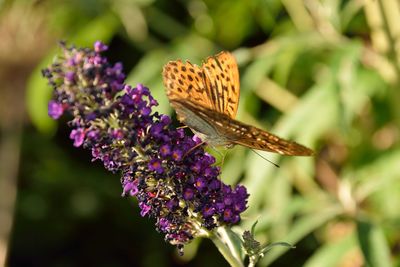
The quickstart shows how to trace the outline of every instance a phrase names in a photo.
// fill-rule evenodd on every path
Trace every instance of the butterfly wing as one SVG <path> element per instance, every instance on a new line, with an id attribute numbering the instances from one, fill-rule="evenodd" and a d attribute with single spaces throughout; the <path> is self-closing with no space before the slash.
<path id="1" fill-rule="evenodd" d="M 231 53 L 224 51 L 214 56 L 210 57 L 203 63 L 202 68 L 204 73 L 206 89 L 206 93 L 211 101 L 212 107 L 211 109 L 224 114 L 232 118 L 235 118 L 237 112 L 240 90 L 239 73 L 237 64 L 235 59 Z"/>
<path id="2" fill-rule="evenodd" d="M 185 116 L 178 106 L 174 105 L 174 100 L 183 100 L 192 102 L 195 105 L 199 105 L 207 108 L 212 109 L 213 105 L 206 91 L 206 86 L 204 82 L 204 73 L 200 67 L 189 62 L 184 63 L 180 60 L 175 61 L 171 61 L 166 64 L 163 69 L 163 82 L 166 89 L 167 96 L 172 106 L 175 110 L 178 116 L 178 119 L 182 122 L 182 117 L 186 117 Z"/>
<path id="3" fill-rule="evenodd" d="M 240 132 L 239 135 L 243 137 L 237 140 L 233 143 L 259 150 L 267 151 L 277 153 L 284 155 L 297 156 L 310 156 L 314 154 L 312 150 L 304 146 L 293 141 L 286 140 L 277 136 L 266 131 L 253 126 L 247 125 L 236 120 L 233 120 L 231 124 L 229 131 L 240 128 Z M 238 132 L 236 130 L 236 135 Z"/>
<path id="4" fill-rule="evenodd" d="M 198 129 L 194 128 L 196 130 L 206 135 L 206 142 L 215 145 L 222 145 L 237 144 L 254 149 L 277 153 L 284 155 L 299 156 L 309 156 L 313 154 L 312 150 L 295 142 L 286 140 L 279 137 L 259 128 L 245 124 L 239 121 L 233 119 L 226 115 L 204 107 L 192 105 L 190 102 L 184 102 L 178 101 L 177 105 L 180 105 L 182 109 L 189 110 L 191 114 L 195 114 L 201 120 L 206 122 L 208 128 L 212 127 L 213 134 L 203 132 L 202 128 Z M 187 125 L 190 127 L 197 127 L 194 125 Z"/>
<path id="5" fill-rule="evenodd" d="M 239 74 L 236 61 L 231 53 L 223 51 L 215 56 L 207 58 L 201 67 L 188 62 L 184 63 L 179 60 L 170 62 L 165 65 L 163 71 L 163 81 L 167 91 L 167 95 L 172 105 L 172 101 L 176 99 L 186 99 L 194 104 L 202 106 L 209 109 L 213 109 L 219 112 L 227 115 L 232 118 L 236 116 L 240 91 Z M 179 110 L 173 106 L 180 118 Z"/>

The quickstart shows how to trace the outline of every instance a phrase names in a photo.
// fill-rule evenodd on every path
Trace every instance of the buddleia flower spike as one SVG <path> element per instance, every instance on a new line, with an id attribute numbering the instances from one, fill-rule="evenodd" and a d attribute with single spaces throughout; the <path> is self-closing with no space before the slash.
<path id="1" fill-rule="evenodd" d="M 184 245 L 199 236 L 210 237 L 217 228 L 233 225 L 240 221 L 242 212 L 246 209 L 248 195 L 245 187 L 239 185 L 232 187 L 221 182 L 219 178 L 220 168 L 214 165 L 215 159 L 200 147 L 196 148 L 189 155 L 183 156 L 185 152 L 202 142 L 199 138 L 187 136 L 183 130 L 173 128 L 169 117 L 153 111 L 153 107 L 157 105 L 148 88 L 139 83 L 135 88 L 125 84 L 125 77 L 121 63 L 112 64 L 100 54 L 108 49 L 102 42 L 95 42 L 94 50 L 66 46 L 62 44 L 62 55 L 48 68 L 42 72 L 53 88 L 53 96 L 48 106 L 49 116 L 58 120 L 65 112 L 73 116 L 69 124 L 72 129 L 70 136 L 75 147 L 82 147 L 90 150 L 94 160 L 101 160 L 107 170 L 121 173 L 122 195 L 137 198 L 142 216 L 153 218 L 157 230 L 165 235 L 165 240 L 182 250 Z"/>

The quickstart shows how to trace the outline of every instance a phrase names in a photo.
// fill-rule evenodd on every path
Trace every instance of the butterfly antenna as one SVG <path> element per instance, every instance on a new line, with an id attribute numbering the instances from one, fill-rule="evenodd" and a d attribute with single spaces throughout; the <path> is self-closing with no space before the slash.
<path id="1" fill-rule="evenodd" d="M 265 160 L 269 162 L 275 166 L 275 167 L 279 168 L 280 166 L 279 165 L 264 157 L 260 154 L 254 150 L 252 148 L 251 151 L 252 151 L 259 156 Z"/>

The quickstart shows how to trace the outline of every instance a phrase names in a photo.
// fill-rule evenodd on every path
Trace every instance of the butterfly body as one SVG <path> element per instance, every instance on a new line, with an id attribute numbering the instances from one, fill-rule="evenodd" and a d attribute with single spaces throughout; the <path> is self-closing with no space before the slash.
<path id="1" fill-rule="evenodd" d="M 217 129 L 213 123 L 208 120 L 205 113 L 204 114 L 205 107 L 195 107 L 187 103 L 183 103 L 179 101 L 173 101 L 171 104 L 177 109 L 179 110 L 179 120 L 186 125 L 203 141 L 208 144 L 212 146 L 221 146 L 232 147 L 230 138 L 224 135 Z"/>
<path id="2" fill-rule="evenodd" d="M 171 61 L 164 66 L 163 75 L 164 84 L 167 90 L 167 95 L 172 106 L 175 110 L 179 120 L 190 128 L 206 143 L 213 146 L 224 146 L 231 147 L 237 144 L 251 148 L 261 150 L 287 155 L 309 156 L 313 154 L 312 150 L 292 141 L 288 141 L 259 128 L 245 124 L 235 119 L 238 106 L 239 94 L 239 76 L 237 64 L 233 56 L 228 52 L 223 52 L 213 57 L 208 58 L 201 67 L 194 65 L 189 62 L 184 63 L 180 60 L 176 61 Z"/>

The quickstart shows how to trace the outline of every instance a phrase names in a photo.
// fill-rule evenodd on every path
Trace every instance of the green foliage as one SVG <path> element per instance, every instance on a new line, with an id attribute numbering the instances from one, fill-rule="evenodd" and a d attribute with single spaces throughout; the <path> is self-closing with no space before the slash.
<path id="1" fill-rule="evenodd" d="M 284 242 L 275 242 L 270 244 L 264 245 L 262 245 L 255 239 L 254 234 L 257 221 L 252 225 L 251 231 L 247 230 L 244 231 L 242 235 L 243 241 L 243 245 L 245 252 L 246 250 L 246 255 L 248 255 L 250 263 L 249 265 L 253 266 L 258 262 L 260 258 L 264 257 L 265 254 L 269 252 L 272 248 L 277 246 L 281 246 L 289 248 L 296 248 L 294 247 L 288 243 Z"/>
<path id="2" fill-rule="evenodd" d="M 296 249 L 282 248 L 270 250 L 260 261 L 260 266 L 342 266 L 351 261 L 368 266 L 392 266 L 400 261 L 400 256 L 396 249 L 400 241 L 400 214 L 397 204 L 400 200 L 400 150 L 399 146 L 400 112 L 399 98 L 400 62 L 398 32 L 399 2 L 395 0 L 355 1 L 321 0 L 299 1 L 286 0 L 216 1 L 207 0 L 175 1 L 118 0 L 114 1 L 49 1 L 43 8 L 47 10 L 48 22 L 43 27 L 53 37 L 43 41 L 51 47 L 30 72 L 26 98 L 30 122 L 43 133 L 52 133 L 55 127 L 47 117 L 46 110 L 50 89 L 39 76 L 39 70 L 54 58 L 56 39 L 62 39 L 80 46 L 88 46 L 98 38 L 109 43 L 111 61 L 123 61 L 131 85 L 142 83 L 148 86 L 159 103 L 158 112 L 173 114 L 164 92 L 161 74 L 162 66 L 169 60 L 183 59 L 198 63 L 204 58 L 224 49 L 232 51 L 240 66 L 241 94 L 238 119 L 311 147 L 316 151 L 315 157 L 305 158 L 283 157 L 266 153 L 260 154 L 281 166 L 277 168 L 249 150 L 239 147 L 229 150 L 224 160 L 222 179 L 226 182 L 245 184 L 250 194 L 248 209 L 237 233 L 250 228 L 255 220 L 259 222 L 251 238 L 263 244 L 284 241 L 294 245 Z M 52 140 L 39 140 L 44 144 L 50 141 L 55 148 L 48 147 L 49 154 L 62 149 L 67 156 L 51 158 L 35 158 L 40 167 L 27 172 L 33 165 L 22 162 L 20 179 L 29 184 L 34 179 L 49 179 L 57 175 L 54 169 L 61 169 L 84 181 L 93 167 L 87 159 L 87 169 L 83 175 L 80 168 L 68 168 L 59 162 L 78 162 L 71 151 Z M 199 257 L 195 256 L 192 266 L 218 266 L 212 257 L 203 257 L 208 253 L 206 247 L 195 247 Z M 152 266 L 152 261 L 165 257 L 162 252 L 143 253 L 141 260 L 142 266 Z M 17 220 L 20 227 L 29 210 L 29 202 L 17 202 Z M 21 193 L 20 201 L 38 191 L 36 186 L 27 187 Z M 19 240 L 13 242 L 10 256 L 19 254 L 19 245 L 24 236 L 18 235 Z M 62 243 L 65 235 L 54 233 L 55 243 Z M 65 178 L 57 180 L 62 186 L 73 182 Z M 54 196 L 46 195 L 42 203 L 53 202 Z M 64 132 L 56 138 L 66 141 L 68 133 Z M 49 191 L 54 189 L 52 184 L 41 184 Z M 98 177 L 99 187 L 109 183 Z M 147 219 L 137 218 L 144 225 Z M 3 8 L 1 16 L 5 16 L 7 9 Z M 31 154 L 23 154 L 25 160 Z M 30 205 L 41 206 L 34 201 Z"/>
<path id="3" fill-rule="evenodd" d="M 357 228 L 358 240 L 366 262 L 368 266 L 381 266 L 383 267 L 392 266 L 390 262 L 390 250 L 386 241 L 382 227 L 378 225 L 374 225 L 370 222 L 362 222 L 358 222 Z"/>

